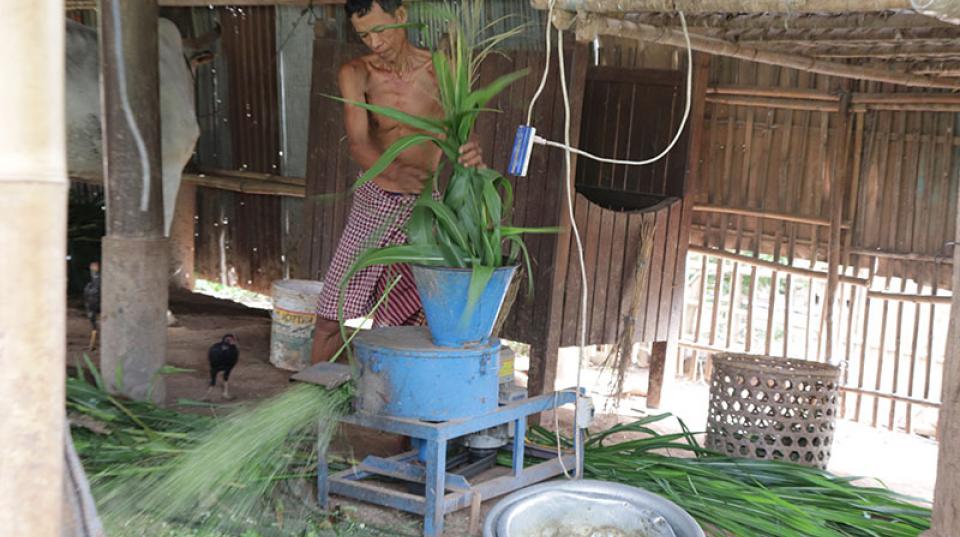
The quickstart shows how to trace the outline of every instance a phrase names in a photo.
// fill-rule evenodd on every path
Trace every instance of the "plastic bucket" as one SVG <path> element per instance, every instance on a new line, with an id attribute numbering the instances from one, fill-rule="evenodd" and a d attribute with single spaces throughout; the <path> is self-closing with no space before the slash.
<path id="1" fill-rule="evenodd" d="M 311 280 L 279 280 L 272 283 L 272 294 L 273 304 L 270 351 L 270 362 L 276 367 L 293 371 L 298 371 L 310 365 L 312 342 L 315 325 L 317 304 L 323 283 Z"/>
<path id="2" fill-rule="evenodd" d="M 436 345 L 446 347 L 468 347 L 486 344 L 489 340 L 509 286 L 516 270 L 516 266 L 496 268 L 476 304 L 468 311 L 467 298 L 472 269 L 418 266 L 411 266 L 432 339 Z"/>

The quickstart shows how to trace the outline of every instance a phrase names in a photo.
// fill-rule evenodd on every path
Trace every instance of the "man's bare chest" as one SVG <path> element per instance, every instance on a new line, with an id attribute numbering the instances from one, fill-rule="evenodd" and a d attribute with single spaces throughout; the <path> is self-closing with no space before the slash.
<path id="1" fill-rule="evenodd" d="M 384 74 L 372 74 L 368 80 L 366 91 L 367 102 L 380 106 L 393 108 L 414 115 L 432 117 L 437 117 L 441 114 L 436 83 L 429 72 L 422 72 L 415 76 L 405 78 L 392 73 Z M 382 122 L 387 118 L 376 118 Z"/>

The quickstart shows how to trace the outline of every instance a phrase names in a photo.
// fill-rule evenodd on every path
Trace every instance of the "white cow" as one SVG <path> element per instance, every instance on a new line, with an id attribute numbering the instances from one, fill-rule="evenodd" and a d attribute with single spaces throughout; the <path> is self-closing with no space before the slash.
<path id="1" fill-rule="evenodd" d="M 161 149 L 165 235 L 169 233 L 183 169 L 190 159 L 200 133 L 196 116 L 194 82 L 192 68 L 213 57 L 207 52 L 186 60 L 185 55 L 185 43 L 173 21 L 161 18 L 158 23 Z M 67 19 L 66 28 L 66 102 L 68 169 L 75 174 L 103 177 L 98 37 L 94 29 Z M 207 35 L 202 41 L 210 42 Z"/>

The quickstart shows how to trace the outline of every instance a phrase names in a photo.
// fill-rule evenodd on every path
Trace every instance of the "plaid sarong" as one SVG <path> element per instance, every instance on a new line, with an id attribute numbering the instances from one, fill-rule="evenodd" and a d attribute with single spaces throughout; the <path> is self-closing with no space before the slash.
<path id="1" fill-rule="evenodd" d="M 408 240 L 404 230 L 418 196 L 387 192 L 370 180 L 355 192 L 345 228 L 325 277 L 317 308 L 317 315 L 327 320 L 337 320 L 342 279 L 359 255 L 368 248 L 403 244 Z M 373 319 L 376 326 L 397 326 L 423 323 L 422 307 L 409 266 L 402 264 L 388 267 L 381 265 L 369 267 L 357 273 L 349 280 L 345 292 L 344 316 L 347 320 L 367 316 L 394 277 L 399 274 L 401 279 L 375 314 Z"/>

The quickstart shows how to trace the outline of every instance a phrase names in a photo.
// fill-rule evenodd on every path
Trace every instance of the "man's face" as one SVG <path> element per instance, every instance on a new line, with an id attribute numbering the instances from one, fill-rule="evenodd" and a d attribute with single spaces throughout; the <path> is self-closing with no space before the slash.
<path id="1" fill-rule="evenodd" d="M 400 7 L 392 14 L 386 13 L 377 2 L 373 2 L 370 11 L 362 17 L 355 15 L 350 19 L 354 28 L 365 44 L 384 61 L 390 62 L 394 61 L 406 41 L 406 31 L 402 28 L 383 29 L 384 26 L 400 24 L 404 24 L 407 19 L 405 8 Z"/>

